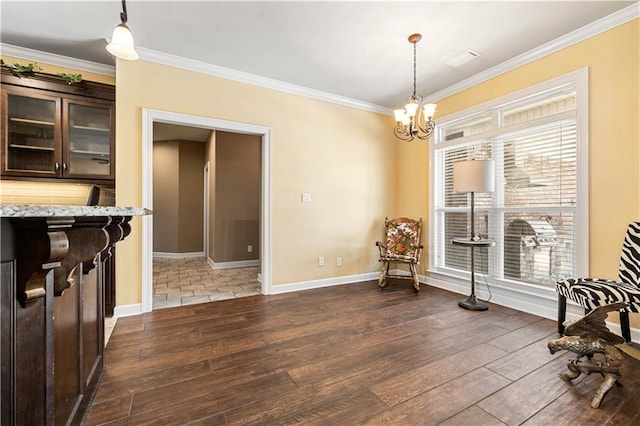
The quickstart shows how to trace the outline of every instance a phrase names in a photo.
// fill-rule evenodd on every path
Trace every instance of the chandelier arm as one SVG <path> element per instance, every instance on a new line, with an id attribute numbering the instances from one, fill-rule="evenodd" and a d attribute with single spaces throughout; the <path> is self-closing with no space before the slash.
<path id="1" fill-rule="evenodd" d="M 422 140 L 425 140 L 429 138 L 432 134 L 435 128 L 435 122 L 432 120 L 428 120 L 430 121 L 426 121 L 424 126 L 423 126 L 419 123 L 417 124 L 419 129 L 423 134 L 424 135 L 418 135 L 417 137 Z"/>
<path id="2" fill-rule="evenodd" d="M 409 132 L 406 126 L 402 125 L 403 124 L 398 124 L 394 129 L 394 135 L 399 139 L 408 142 L 413 141 L 414 137 L 413 133 Z"/>

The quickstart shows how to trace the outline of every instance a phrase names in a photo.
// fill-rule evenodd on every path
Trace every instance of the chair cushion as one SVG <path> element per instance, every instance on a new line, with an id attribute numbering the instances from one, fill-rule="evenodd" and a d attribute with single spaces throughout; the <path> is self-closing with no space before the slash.
<path id="1" fill-rule="evenodd" d="M 381 260 L 385 261 L 394 262 L 417 263 L 418 263 L 418 259 L 416 257 L 409 255 L 398 255 L 388 254 L 384 256 L 383 256 Z"/>
<path id="2" fill-rule="evenodd" d="M 558 293 L 588 309 L 592 310 L 599 306 L 605 305 L 617 302 L 625 302 L 629 303 L 629 311 L 636 312 L 640 312 L 640 289 L 634 286 L 628 284 L 604 279 L 592 278 L 560 279 L 556 284 L 556 289 Z"/>
<path id="3" fill-rule="evenodd" d="M 412 259 L 415 258 L 415 252 L 419 244 L 419 223 L 414 221 L 410 222 L 395 222 L 391 221 L 387 223 L 386 238 L 386 245 L 388 257 L 395 257 L 399 259 L 406 258 Z"/>

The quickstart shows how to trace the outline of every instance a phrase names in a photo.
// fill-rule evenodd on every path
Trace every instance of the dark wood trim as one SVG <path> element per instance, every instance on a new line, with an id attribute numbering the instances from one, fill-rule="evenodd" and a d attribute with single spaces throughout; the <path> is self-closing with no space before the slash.
<path id="1" fill-rule="evenodd" d="M 41 177 L 33 178 L 35 177 L 17 176 L 4 176 L 3 174 L 2 179 L 7 180 L 38 182 L 73 183 L 93 184 L 97 184 L 102 186 L 109 187 L 115 189 L 115 184 L 113 179 L 98 179 L 76 178 L 68 178 Z"/>
<path id="2" fill-rule="evenodd" d="M 52 74 L 37 72 L 23 74 L 19 77 L 13 74 L 4 67 L 1 71 L 1 83 L 9 85 L 23 86 L 69 95 L 73 95 L 115 101 L 115 86 L 101 83 L 84 80 L 76 84 L 70 85 L 60 77 Z"/>

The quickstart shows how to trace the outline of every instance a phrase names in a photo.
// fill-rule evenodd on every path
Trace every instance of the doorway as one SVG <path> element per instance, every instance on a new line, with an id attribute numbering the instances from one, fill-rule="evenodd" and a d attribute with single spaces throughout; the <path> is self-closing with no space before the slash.
<path id="1" fill-rule="evenodd" d="M 222 132 L 241 134 L 256 135 L 260 137 L 261 180 L 260 197 L 260 218 L 259 222 L 260 242 L 260 263 L 258 272 L 261 282 L 260 286 L 262 294 L 271 294 L 271 252 L 270 185 L 270 128 L 243 123 L 239 123 L 198 116 L 148 109 L 143 109 L 142 113 L 143 201 L 143 207 L 153 210 L 153 157 L 154 123 L 161 123 L 188 126 Z M 150 312 L 153 308 L 153 215 L 143 217 L 142 231 L 143 245 L 142 286 L 141 291 L 142 295 L 141 312 Z"/>

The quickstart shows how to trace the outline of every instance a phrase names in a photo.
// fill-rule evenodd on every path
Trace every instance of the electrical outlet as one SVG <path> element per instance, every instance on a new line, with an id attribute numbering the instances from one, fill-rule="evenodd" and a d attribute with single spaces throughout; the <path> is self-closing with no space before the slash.
<path id="1" fill-rule="evenodd" d="M 248 245 L 247 248 L 247 252 L 250 253 L 253 251 L 252 245 Z"/>
<path id="2" fill-rule="evenodd" d="M 324 266 L 325 264 L 325 260 L 324 256 L 319 256 L 318 261 L 318 266 Z"/>
<path id="3" fill-rule="evenodd" d="M 337 257 L 336 260 L 336 266 L 340 267 L 341 265 L 342 267 L 342 257 Z"/>

